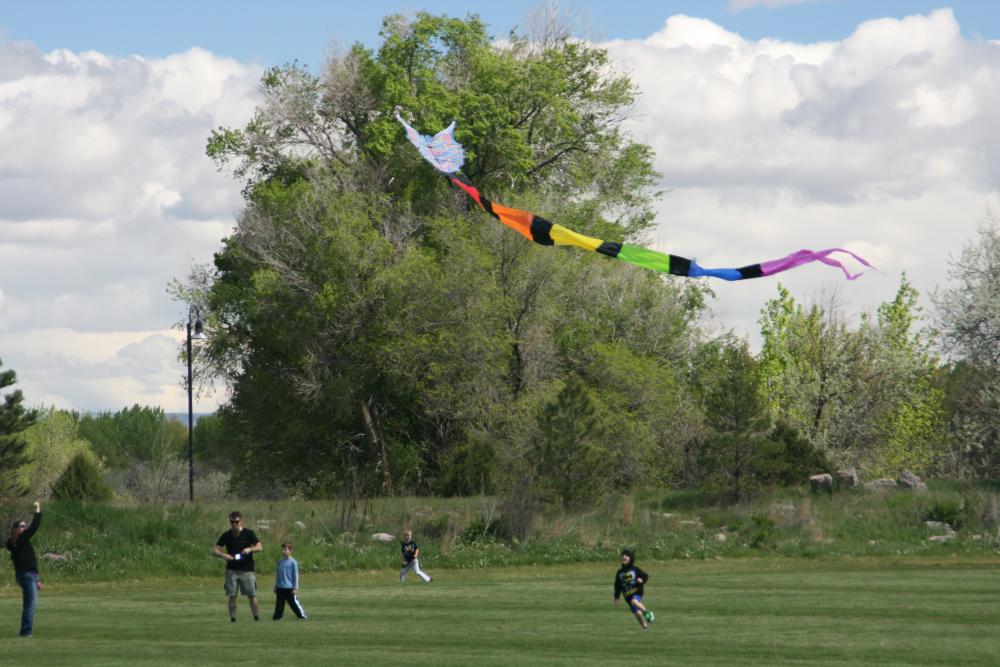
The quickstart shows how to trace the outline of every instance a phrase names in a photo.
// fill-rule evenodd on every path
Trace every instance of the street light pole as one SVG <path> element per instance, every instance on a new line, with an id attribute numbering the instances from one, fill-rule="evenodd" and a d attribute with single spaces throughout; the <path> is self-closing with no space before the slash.
<path id="1" fill-rule="evenodd" d="M 193 503 L 194 499 L 193 423 L 193 371 L 192 367 L 193 351 L 192 339 L 205 339 L 202 329 L 199 310 L 193 305 L 189 311 L 189 317 L 186 325 L 187 365 L 188 422 L 188 452 L 189 474 L 189 501 Z M 194 332 L 192 335 L 192 319 L 193 321 Z"/>

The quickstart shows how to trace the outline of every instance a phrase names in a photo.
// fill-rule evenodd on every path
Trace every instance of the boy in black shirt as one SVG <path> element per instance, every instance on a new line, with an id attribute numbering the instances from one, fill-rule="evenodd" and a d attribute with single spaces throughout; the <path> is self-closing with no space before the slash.
<path id="1" fill-rule="evenodd" d="M 229 516 L 231 530 L 222 533 L 212 549 L 213 555 L 226 561 L 225 591 L 228 597 L 228 608 L 231 621 L 236 622 L 237 594 L 241 591 L 247 598 L 255 621 L 259 621 L 259 608 L 256 592 L 256 583 L 254 569 L 253 553 L 262 551 L 262 545 L 253 531 L 243 527 L 241 512 L 233 511 Z"/>
<path id="2" fill-rule="evenodd" d="M 419 548 L 412 539 L 412 531 L 406 529 L 403 534 L 403 540 L 401 547 L 403 562 L 400 573 L 400 582 L 404 583 L 407 573 L 412 569 L 422 579 L 426 582 L 431 582 L 432 578 L 421 570 L 419 564 Z"/>
<path id="3" fill-rule="evenodd" d="M 654 619 L 654 614 L 642 604 L 641 599 L 644 592 L 644 585 L 648 580 L 648 575 L 635 564 L 634 552 L 625 548 L 621 553 L 621 566 L 615 575 L 614 603 L 618 608 L 619 598 L 624 595 L 625 600 L 636 617 L 640 625 L 645 629 Z"/>

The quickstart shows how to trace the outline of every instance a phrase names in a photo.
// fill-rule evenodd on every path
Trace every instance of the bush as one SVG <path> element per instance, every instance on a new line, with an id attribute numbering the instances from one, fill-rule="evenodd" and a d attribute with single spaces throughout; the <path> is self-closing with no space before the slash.
<path id="1" fill-rule="evenodd" d="M 949 524 L 953 529 L 958 530 L 964 523 L 965 518 L 967 514 L 966 502 L 962 499 L 960 500 L 938 500 L 925 510 L 923 517 L 923 521 L 934 521 L 943 522 Z"/>
<path id="2" fill-rule="evenodd" d="M 491 518 L 480 516 L 471 522 L 462 533 L 461 540 L 466 543 L 474 543 L 486 541 L 503 542 L 511 542 L 513 535 L 510 526 L 510 522 L 501 518 Z"/>
<path id="3" fill-rule="evenodd" d="M 85 453 L 79 453 L 71 460 L 63 474 L 52 487 L 52 497 L 58 500 L 70 500 L 104 502 L 110 500 L 113 494 L 111 488 L 103 478 L 95 462 Z"/>

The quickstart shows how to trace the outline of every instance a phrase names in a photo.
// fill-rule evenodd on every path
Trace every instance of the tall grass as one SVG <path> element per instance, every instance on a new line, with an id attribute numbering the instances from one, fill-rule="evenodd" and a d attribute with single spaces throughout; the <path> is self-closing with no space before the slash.
<path id="1" fill-rule="evenodd" d="M 941 557 L 994 558 L 1000 555 L 1000 519 L 996 486 L 932 482 L 927 493 L 849 491 L 832 495 L 811 495 L 804 489 L 783 489 L 742 506 L 715 505 L 705 494 L 686 492 L 654 492 L 605 499 L 593 511 L 573 513 L 552 512 L 536 514 L 526 540 L 505 539 L 498 502 L 491 498 L 379 498 L 351 507 L 342 502 L 262 501 L 130 507 L 55 502 L 45 503 L 43 525 L 33 542 L 41 560 L 42 578 L 101 580 L 220 574 L 224 564 L 210 557 L 211 546 L 227 526 L 227 512 L 238 508 L 266 547 L 257 557 L 259 573 L 273 573 L 282 540 L 294 541 L 296 556 L 305 572 L 395 568 L 400 560 L 397 541 L 377 542 L 371 535 L 382 532 L 397 536 L 405 526 L 413 529 L 427 570 L 555 563 L 614 561 L 621 546 L 637 548 L 641 560 L 745 558 L 767 554 L 797 557 Z M 958 531 L 949 541 L 935 542 L 925 520 L 952 517 Z M 4 519 L 27 515 L 9 503 L 0 506 Z"/>

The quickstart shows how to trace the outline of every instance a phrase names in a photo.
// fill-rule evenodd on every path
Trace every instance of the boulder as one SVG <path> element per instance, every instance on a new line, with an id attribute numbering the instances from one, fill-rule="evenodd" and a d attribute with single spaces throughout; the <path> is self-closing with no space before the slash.
<path id="1" fill-rule="evenodd" d="M 945 542 L 953 540 L 956 536 L 956 533 L 953 532 L 949 534 L 935 535 L 928 538 L 929 542 Z"/>
<path id="2" fill-rule="evenodd" d="M 42 558 L 46 560 L 57 561 L 66 561 L 70 560 L 69 554 L 61 554 L 53 552 L 46 552 L 48 553 L 43 553 Z"/>
<path id="3" fill-rule="evenodd" d="M 378 533 L 373 533 L 371 536 L 372 539 L 378 542 L 385 543 L 390 543 L 396 540 L 394 535 L 382 532 Z"/>
<path id="4" fill-rule="evenodd" d="M 859 477 L 856 469 L 852 465 L 838 469 L 836 472 L 836 476 L 837 486 L 840 488 L 853 488 L 859 486 Z"/>
<path id="5" fill-rule="evenodd" d="M 833 476 L 827 473 L 809 476 L 809 480 L 811 491 L 815 493 L 823 491 L 831 494 L 833 490 Z"/>
<path id="6" fill-rule="evenodd" d="M 869 481 L 865 483 L 864 486 L 867 490 L 878 491 L 885 491 L 897 488 L 897 481 L 892 479 L 883 478 Z"/>
<path id="7" fill-rule="evenodd" d="M 925 526 L 929 529 L 940 533 L 949 534 L 955 532 L 951 525 L 945 522 L 935 521 L 925 521 Z"/>
<path id="8" fill-rule="evenodd" d="M 910 490 L 916 492 L 925 492 L 927 489 L 927 485 L 916 475 L 910 471 L 904 469 L 901 473 L 897 482 L 899 488 Z"/>
<path id="9" fill-rule="evenodd" d="M 717 542 L 721 543 L 725 543 L 727 539 L 727 535 L 722 532 L 718 532 L 720 533 L 716 533 L 714 537 Z"/>

